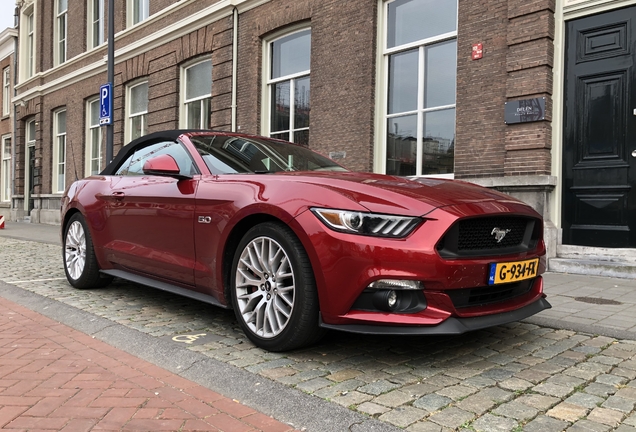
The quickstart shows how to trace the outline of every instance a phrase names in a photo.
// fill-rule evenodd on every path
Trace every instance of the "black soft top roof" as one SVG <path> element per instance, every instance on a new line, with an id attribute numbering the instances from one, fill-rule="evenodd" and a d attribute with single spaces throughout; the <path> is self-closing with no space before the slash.
<path id="1" fill-rule="evenodd" d="M 156 132 L 145 135 L 134 140 L 120 149 L 118 153 L 111 163 L 108 164 L 100 174 L 103 175 L 113 175 L 117 166 L 124 160 L 130 156 L 137 148 L 154 143 L 164 141 L 175 141 L 180 136 L 187 133 L 214 133 L 219 131 L 215 131 L 207 129 L 176 129 Z"/>

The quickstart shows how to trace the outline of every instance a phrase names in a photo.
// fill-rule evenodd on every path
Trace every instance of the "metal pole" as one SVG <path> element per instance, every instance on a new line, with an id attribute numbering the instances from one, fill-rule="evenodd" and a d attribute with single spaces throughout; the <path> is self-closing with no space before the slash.
<path id="1" fill-rule="evenodd" d="M 107 81 L 111 84 L 111 88 L 114 93 L 114 0 L 108 0 L 108 41 L 107 64 L 108 68 L 107 73 Z M 107 126 L 106 162 L 108 165 L 113 159 L 113 142 L 114 138 L 113 121 L 114 113 L 111 113 L 111 123 Z M 113 99 L 113 95 L 111 94 L 111 102 Z"/>

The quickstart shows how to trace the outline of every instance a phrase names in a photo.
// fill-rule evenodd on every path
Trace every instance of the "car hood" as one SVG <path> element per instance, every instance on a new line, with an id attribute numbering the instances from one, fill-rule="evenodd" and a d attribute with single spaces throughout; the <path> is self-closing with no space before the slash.
<path id="1" fill-rule="evenodd" d="M 298 182 L 302 182 L 325 188 L 342 195 L 363 206 L 371 211 L 385 213 L 396 213 L 421 216 L 426 214 L 437 208 L 465 204 L 475 204 L 489 202 L 511 203 L 520 204 L 518 200 L 499 192 L 461 181 L 429 178 L 408 179 L 408 178 L 369 173 L 351 172 L 292 172 L 284 173 L 285 176 L 294 176 Z"/>

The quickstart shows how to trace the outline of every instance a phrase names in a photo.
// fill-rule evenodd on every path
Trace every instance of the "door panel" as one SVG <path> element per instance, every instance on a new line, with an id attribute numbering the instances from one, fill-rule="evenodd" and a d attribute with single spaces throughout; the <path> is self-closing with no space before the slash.
<path id="1" fill-rule="evenodd" d="M 152 176 L 114 176 L 109 196 L 103 198 L 108 202 L 107 207 L 108 216 L 106 222 L 110 240 L 105 246 L 110 261 L 126 268 L 189 285 L 194 285 L 194 218 L 195 195 L 197 180 L 178 180 L 171 178 Z"/>
<path id="2" fill-rule="evenodd" d="M 634 42 L 630 38 L 636 37 L 636 6 L 567 22 L 563 171 L 563 243 L 603 247 L 636 247 L 636 158 L 632 157 L 632 152 L 636 147 L 636 95 L 634 59 Z"/>

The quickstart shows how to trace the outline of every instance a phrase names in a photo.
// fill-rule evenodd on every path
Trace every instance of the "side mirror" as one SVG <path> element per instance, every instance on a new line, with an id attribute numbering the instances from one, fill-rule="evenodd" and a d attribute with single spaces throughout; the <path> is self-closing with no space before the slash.
<path id="1" fill-rule="evenodd" d="M 180 169 L 176 161 L 171 155 L 164 154 L 149 159 L 144 162 L 143 169 L 144 174 L 161 176 L 174 177 L 179 179 L 192 178 L 188 176 L 180 175 Z"/>

